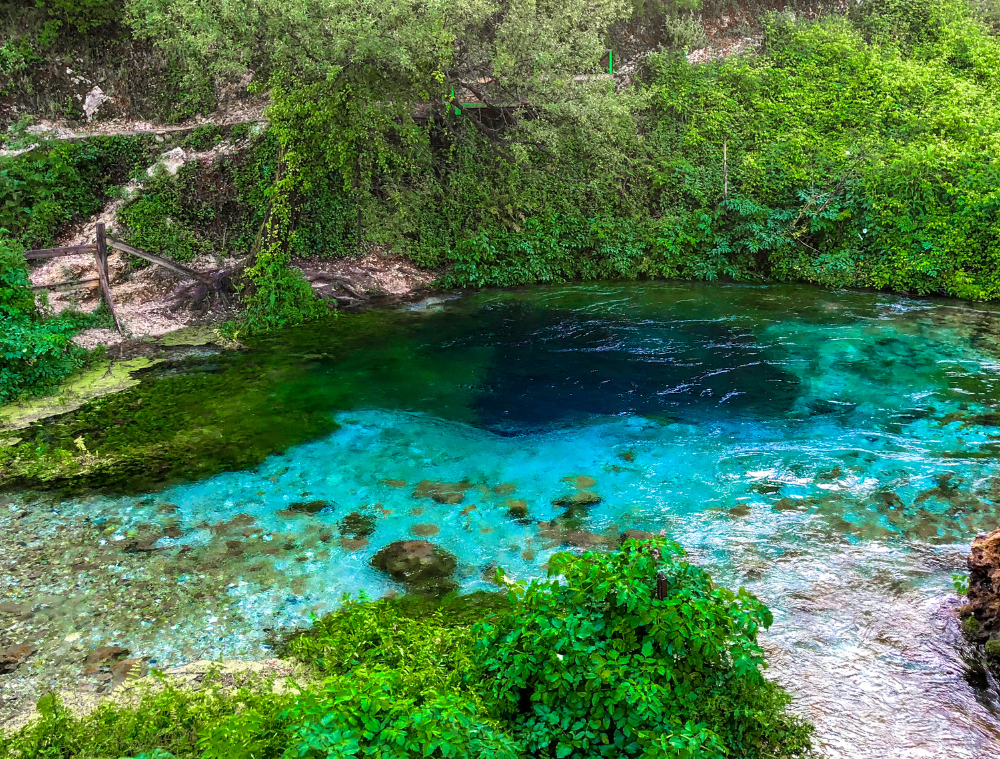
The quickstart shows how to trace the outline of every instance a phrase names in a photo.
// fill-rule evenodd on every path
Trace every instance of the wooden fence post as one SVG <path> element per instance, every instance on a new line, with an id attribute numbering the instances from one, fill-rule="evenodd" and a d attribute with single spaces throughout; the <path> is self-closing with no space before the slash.
<path id="1" fill-rule="evenodd" d="M 658 571 L 656 578 L 656 595 L 658 600 L 664 600 L 667 596 L 669 592 L 669 581 L 665 574 L 661 571 Z"/>
<path id="2" fill-rule="evenodd" d="M 108 260 L 106 230 L 104 222 L 97 222 L 96 227 L 96 248 L 95 255 L 101 292 L 104 300 L 107 304 L 117 330 L 120 334 L 124 333 L 116 313 L 110 286 L 110 280 L 107 261 Z"/>

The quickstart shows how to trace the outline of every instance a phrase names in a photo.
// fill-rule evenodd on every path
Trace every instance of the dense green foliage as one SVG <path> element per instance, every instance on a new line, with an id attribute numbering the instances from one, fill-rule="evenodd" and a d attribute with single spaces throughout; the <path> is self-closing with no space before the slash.
<path id="1" fill-rule="evenodd" d="M 605 39 L 636 13 L 677 15 L 683 7 L 562 4 L 556 7 L 458 2 L 432 13 L 413 14 L 391 0 L 356 7 L 310 0 L 238 3 L 224 9 L 160 0 L 135 0 L 132 6 L 138 26 L 199 67 L 230 73 L 257 59 L 270 74 L 272 136 L 280 146 L 257 265 L 250 275 L 261 293 L 253 307 L 260 323 L 295 321 L 309 314 L 304 288 L 283 274 L 291 251 L 342 255 L 363 240 L 406 255 L 423 266 L 445 267 L 450 285 L 500 285 L 606 277 L 762 278 L 989 299 L 1000 296 L 998 232 L 1000 43 L 983 15 L 960 0 L 864 0 L 846 16 L 794 21 L 778 15 L 763 23 L 759 51 L 695 66 L 672 51 L 647 56 L 628 87 L 597 76 Z"/>
<path id="2" fill-rule="evenodd" d="M 783 711 L 789 697 L 759 674 L 764 661 L 756 642 L 757 629 L 770 623 L 769 611 L 748 593 L 715 588 L 706 574 L 681 560 L 678 547 L 660 540 L 649 543 L 626 541 L 620 553 L 553 556 L 552 573 L 563 572 L 562 579 L 510 586 L 506 596 L 484 594 L 444 599 L 436 609 L 428 599 L 345 603 L 343 608 L 288 644 L 286 653 L 310 664 L 315 676 L 300 679 L 297 690 L 277 692 L 269 681 L 227 692 L 212 682 L 198 692 L 169 687 L 146 695 L 137 705 L 106 704 L 89 716 L 74 717 L 49 697 L 43 704 L 42 719 L 0 743 L 0 759 L 26 759 L 30 756 L 117 757 L 164 751 L 180 759 L 290 759 L 464 757 L 482 759 L 623 756 L 669 759 L 800 757 L 809 755 L 809 727 Z M 668 578 L 670 589 L 662 602 L 654 594 L 658 570 Z"/>
<path id="3" fill-rule="evenodd" d="M 699 68 L 665 58 L 653 61 L 653 106 L 660 115 L 655 135 L 662 158 L 653 171 L 660 209 L 703 216 L 705 224 L 694 242 L 736 272 L 836 286 L 857 285 L 920 293 L 942 293 L 987 300 L 1000 295 L 997 212 L 1000 207 L 1000 113 L 996 106 L 1000 73 L 1000 42 L 967 16 L 961 5 L 928 1 L 919 4 L 863 4 L 854 20 L 831 18 L 811 25 L 775 20 L 766 30 L 766 55 Z M 727 140 L 730 198 L 722 201 L 722 141 Z"/>
<path id="4" fill-rule="evenodd" d="M 246 333 L 299 323 L 326 313 L 290 262 L 297 256 L 347 256 L 379 248 L 442 271 L 446 286 L 483 286 L 587 279 L 648 277 L 798 281 L 980 299 L 1000 298 L 1000 43 L 989 7 L 958 0 L 865 0 L 846 13 L 805 20 L 775 14 L 760 20 L 761 44 L 744 54 L 693 66 L 678 50 L 687 3 L 604 0 L 527 5 L 497 0 L 448 0 L 418 13 L 399 1 L 259 0 L 207 4 L 194 0 L 129 0 L 125 11 L 135 33 L 159 44 L 182 99 L 254 68 L 256 90 L 269 92 L 269 131 L 241 155 L 210 169 L 190 164 L 177 177 L 157 175 L 121 215 L 127 238 L 140 247 L 186 260 L 203 251 L 249 253 L 242 290 Z M 91 211 L 105 192 L 109 151 L 134 149 L 134 142 L 49 146 L 0 166 L 0 222 L 26 245 L 44 244 L 62 223 Z M 637 26 L 657 29 L 666 47 L 635 60 L 627 82 L 604 75 L 607 46 Z M 220 131 L 205 126 L 191 135 L 187 146 L 202 151 L 224 139 Z M 61 14 L 86 13 L 92 2 L 60 0 Z"/>
<path id="5" fill-rule="evenodd" d="M 291 696 L 273 695 L 258 682 L 239 689 L 226 689 L 217 675 L 206 676 L 203 688 L 197 690 L 177 687 L 164 679 L 162 689 L 151 689 L 135 707 L 129 707 L 106 702 L 85 718 L 78 717 L 54 695 L 44 696 L 38 703 L 40 719 L 18 733 L 0 741 L 0 757 L 7 759 L 63 758 L 114 759 L 136 756 L 158 759 L 221 756 L 202 750 L 201 746 L 209 743 L 212 730 L 232 720 L 233 713 L 240 712 L 247 721 L 256 719 L 256 739 L 270 731 L 276 738 L 284 726 L 277 715 L 291 703 Z"/>
<path id="6" fill-rule="evenodd" d="M 784 756 L 808 749 L 808 731 L 800 724 L 779 715 L 788 698 L 762 677 L 763 655 L 756 641 L 757 632 L 773 622 L 766 607 L 742 588 L 738 594 L 715 586 L 705 571 L 680 560 L 680 548 L 661 540 L 655 553 L 646 545 L 629 540 L 618 554 L 558 555 L 550 558 L 550 575 L 561 575 L 560 580 L 537 582 L 519 590 L 510 614 L 483 628 L 486 634 L 478 645 L 489 698 L 510 722 L 531 756 L 582 759 L 589 757 L 759 757 Z M 668 585 L 662 601 L 657 596 L 657 573 Z"/>
<path id="7" fill-rule="evenodd" d="M 171 123 L 212 112 L 217 105 L 215 83 L 208 73 L 192 74 L 182 62 L 135 38 L 125 20 L 126 0 L 0 0 L 0 94 L 6 106 L 0 116 L 0 131 L 21 119 L 63 119 L 80 122 L 86 118 L 83 108 L 86 94 L 95 84 L 112 99 L 101 106 L 97 118 L 124 117 Z"/>
<path id="8" fill-rule="evenodd" d="M 11 241 L 4 230 L 0 228 L 0 404 L 27 393 L 37 393 L 52 389 L 62 378 L 83 366 L 87 359 L 85 351 L 71 342 L 70 337 L 84 327 L 104 322 L 100 315 L 86 315 L 74 313 L 64 313 L 48 319 L 35 308 L 35 298 L 21 246 Z"/>
<path id="9" fill-rule="evenodd" d="M 572 118 L 548 125 L 537 119 L 523 129 L 543 134 L 547 151 L 524 165 L 489 167 L 471 157 L 439 186 L 413 181 L 394 196 L 395 206 L 379 226 L 392 248 L 410 250 L 419 261 L 450 265 L 450 283 L 486 285 L 603 277 L 762 278 L 989 299 L 999 296 L 1000 111 L 996 108 L 1000 43 L 964 13 L 962 7 L 927 4 L 896 15 L 874 11 L 855 20 L 829 18 L 813 24 L 775 19 L 766 28 L 762 54 L 694 66 L 674 55 L 652 56 L 634 104 L 625 109 L 621 93 L 605 105 L 619 122 L 597 113 L 605 133 L 588 120 L 589 134 L 564 144 Z M 939 11 L 909 48 L 894 41 L 893 34 L 906 35 L 910 14 Z M 872 27 L 880 24 L 896 31 L 881 37 Z"/>
<path id="10" fill-rule="evenodd" d="M 120 234 L 126 241 L 144 250 L 187 262 L 203 252 L 222 256 L 246 254 L 253 245 L 255 236 L 264 220 L 277 166 L 277 141 L 269 134 L 261 135 L 257 125 L 242 125 L 226 129 L 205 125 L 194 129 L 180 140 L 180 147 L 195 151 L 208 151 L 223 143 L 230 149 L 234 143 L 253 145 L 231 155 L 214 156 L 207 160 L 194 157 L 172 174 L 160 164 L 141 177 L 141 189 L 127 199 L 117 217 Z"/>
<path id="11" fill-rule="evenodd" d="M 15 157 L 0 157 L 0 225 L 27 248 L 42 248 L 54 244 L 56 234 L 69 222 L 86 218 L 100 209 L 111 188 L 123 183 L 136 167 L 148 165 L 150 159 L 151 139 L 132 137 L 102 137 L 83 141 L 50 141 L 26 154 Z"/>
<path id="12" fill-rule="evenodd" d="M 121 20 L 124 8 L 124 0 L 35 0 L 35 4 L 44 11 L 50 23 L 54 22 L 59 25 L 66 24 L 79 33 L 84 33 L 101 26 L 115 23 Z"/>
<path id="13" fill-rule="evenodd" d="M 215 220 L 214 208 L 204 204 L 190 192 L 192 175 L 200 170 L 197 165 L 190 165 L 181 169 L 175 177 L 162 169 L 146 182 L 140 198 L 125 207 L 118 216 L 124 231 L 123 237 L 132 245 L 155 254 L 166 255 L 180 261 L 188 261 L 211 247 L 204 230 Z"/>

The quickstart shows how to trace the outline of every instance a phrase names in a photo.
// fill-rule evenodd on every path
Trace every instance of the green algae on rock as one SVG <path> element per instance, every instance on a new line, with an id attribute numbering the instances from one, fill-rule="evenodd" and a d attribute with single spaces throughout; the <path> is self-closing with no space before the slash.
<path id="1" fill-rule="evenodd" d="M 289 505 L 286 510 L 289 514 L 299 514 L 314 515 L 332 507 L 334 505 L 324 500 L 317 500 L 306 502 L 296 502 Z"/>
<path id="2" fill-rule="evenodd" d="M 479 371 L 477 363 L 433 356 L 411 341 L 398 338 L 423 327 L 395 311 L 369 311 L 260 338 L 243 346 L 243 350 L 189 356 L 148 365 L 123 392 L 100 397 L 57 416 L 28 423 L 0 449 L 0 485 L 80 492 L 93 489 L 133 493 L 171 482 L 190 480 L 229 470 L 250 468 L 293 445 L 328 434 L 337 428 L 332 412 L 371 404 L 441 412 L 459 418 L 469 418 L 467 395 Z M 203 329 L 169 339 L 184 346 L 208 340 L 210 334 Z M 460 501 L 461 488 L 428 493 L 442 502 Z M 318 340 L 334 348 L 319 354 L 311 349 Z M 419 389 L 424 381 L 437 390 L 431 393 Z"/>
<path id="3" fill-rule="evenodd" d="M 365 514 L 355 511 L 346 515 L 338 524 L 340 535 L 347 538 L 356 539 L 367 538 L 374 533 L 376 525 L 375 517 L 369 514 Z"/>
<path id="4" fill-rule="evenodd" d="M 379 550 L 371 559 L 371 564 L 406 586 L 409 590 L 421 594 L 440 595 L 458 586 L 451 577 L 457 566 L 457 559 L 447 551 L 425 540 L 408 540 L 394 542 Z"/>
<path id="5" fill-rule="evenodd" d="M 68 413 L 101 396 L 121 391 L 138 384 L 140 380 L 132 373 L 151 367 L 163 359 L 138 357 L 124 361 L 101 361 L 68 378 L 59 388 L 57 393 L 49 396 L 35 397 L 10 403 L 0 408 L 0 431 L 23 429 L 40 420 Z"/>

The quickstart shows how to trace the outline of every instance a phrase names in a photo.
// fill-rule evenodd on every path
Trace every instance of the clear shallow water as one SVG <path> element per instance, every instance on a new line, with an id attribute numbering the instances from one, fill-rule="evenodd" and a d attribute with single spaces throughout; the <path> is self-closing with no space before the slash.
<path id="1" fill-rule="evenodd" d="M 997 686 L 968 663 L 953 618 L 950 573 L 961 570 L 971 537 L 1000 523 L 1000 315 L 985 307 L 798 288 L 614 285 L 539 288 L 427 303 L 392 314 L 345 318 L 328 334 L 300 332 L 273 338 L 231 361 L 251 362 L 264 352 L 292 367 L 269 392 L 286 407 L 289 394 L 300 402 L 273 425 L 301 425 L 303 410 L 332 415 L 337 429 L 272 456 L 256 467 L 130 496 L 86 495 L 32 510 L 16 524 L 27 551 L 46 552 L 46 570 L 8 573 L 7 585 L 18 602 L 40 602 L 42 623 L 32 620 L 52 661 L 80 646 L 116 640 L 164 665 L 202 656 L 263 656 L 267 631 L 308 622 L 309 615 L 335 608 L 344 593 L 401 591 L 367 564 L 378 548 L 394 540 L 424 536 L 457 555 L 462 589 L 490 588 L 483 576 L 498 564 L 520 579 L 541 575 L 552 551 L 614 545 L 625 528 L 667 533 L 727 584 L 748 586 L 773 607 L 776 622 L 765 638 L 775 676 L 797 697 L 795 708 L 817 722 L 819 743 L 831 757 L 987 757 L 1000 751 Z M 584 488 L 603 500 L 568 520 L 553 501 Z M 342 519 L 353 511 L 373 517 L 375 531 L 363 541 L 344 529 Z M 172 372 L 214 371 L 215 357 L 150 374 L 149 383 Z M 315 515 L 290 511 L 291 504 L 320 501 L 327 507 Z M 32 502 L 26 493 L 7 506 L 12 515 Z M 238 414 L 242 385 L 228 399 Z"/>

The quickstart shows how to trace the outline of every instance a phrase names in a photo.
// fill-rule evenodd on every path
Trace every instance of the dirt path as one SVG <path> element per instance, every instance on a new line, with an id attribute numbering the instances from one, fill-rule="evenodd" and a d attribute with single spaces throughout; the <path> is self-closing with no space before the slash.
<path id="1" fill-rule="evenodd" d="M 206 116 L 200 116 L 179 125 L 165 125 L 137 119 L 117 118 L 80 124 L 42 119 L 25 130 L 27 134 L 43 139 L 75 140 L 101 136 L 120 136 L 165 135 L 192 131 L 202 126 L 236 126 L 242 124 L 267 124 L 263 111 L 270 101 L 266 98 L 240 99 L 224 104 L 215 112 Z M 31 150 L 39 144 L 34 143 L 10 149 L 0 149 L 0 156 L 16 156 Z"/>

